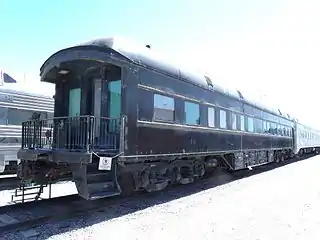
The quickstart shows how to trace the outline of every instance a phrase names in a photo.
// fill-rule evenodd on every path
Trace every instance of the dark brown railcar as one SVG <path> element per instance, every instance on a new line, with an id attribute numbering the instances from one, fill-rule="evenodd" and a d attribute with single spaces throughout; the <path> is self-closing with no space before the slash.
<path id="1" fill-rule="evenodd" d="M 41 67 L 41 81 L 54 83 L 56 86 L 54 119 L 45 121 L 30 121 L 23 124 L 22 147 L 17 156 L 21 159 L 19 177 L 26 179 L 32 179 L 41 183 L 58 178 L 61 173 L 71 171 L 80 195 L 87 199 L 101 198 L 141 189 L 149 191 L 164 189 L 169 183 L 188 183 L 203 175 L 207 168 L 221 166 L 231 171 L 282 160 L 289 157 L 293 148 L 293 138 L 292 133 L 293 121 L 277 112 L 272 111 L 246 100 L 239 91 L 227 91 L 217 85 L 208 77 L 167 63 L 154 57 L 151 50 L 146 47 L 141 48 L 129 47 L 113 38 L 96 40 L 60 51 L 52 55 Z"/>

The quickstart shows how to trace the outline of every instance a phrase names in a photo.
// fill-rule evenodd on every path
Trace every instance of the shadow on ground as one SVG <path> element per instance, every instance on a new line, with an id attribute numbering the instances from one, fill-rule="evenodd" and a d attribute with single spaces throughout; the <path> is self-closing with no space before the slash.
<path id="1" fill-rule="evenodd" d="M 244 170 L 246 171 L 240 171 L 233 174 L 220 171 L 212 173 L 212 176 L 198 181 L 193 184 L 182 186 L 172 187 L 164 191 L 156 193 L 141 194 L 126 201 L 121 201 L 107 205 L 104 209 L 95 211 L 96 212 L 85 213 L 80 216 L 65 220 L 52 222 L 35 228 L 33 229 L 40 234 L 36 239 L 46 239 L 51 236 L 68 232 L 83 228 L 89 227 L 93 225 L 139 211 L 156 205 L 161 204 L 197 193 L 202 191 L 220 186 L 242 178 L 246 178 L 260 173 L 265 172 L 312 157 L 309 156 L 302 159 L 280 163 L 267 165 L 259 167 L 252 171 Z M 13 232 L 8 235 L 3 239 L 12 239 Z M 15 233 L 15 239 L 17 239 L 19 233 Z"/>

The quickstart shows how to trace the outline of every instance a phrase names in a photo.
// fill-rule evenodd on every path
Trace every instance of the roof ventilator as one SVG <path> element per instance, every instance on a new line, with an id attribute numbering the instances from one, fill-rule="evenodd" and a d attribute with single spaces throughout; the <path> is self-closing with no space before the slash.
<path id="1" fill-rule="evenodd" d="M 209 87 L 209 89 L 213 89 L 213 87 L 214 87 L 212 82 L 210 78 L 206 76 L 204 76 Z"/>
<path id="2" fill-rule="evenodd" d="M 238 90 L 237 89 L 238 94 L 240 98 L 240 99 L 244 100 L 244 98 L 240 91 Z"/>

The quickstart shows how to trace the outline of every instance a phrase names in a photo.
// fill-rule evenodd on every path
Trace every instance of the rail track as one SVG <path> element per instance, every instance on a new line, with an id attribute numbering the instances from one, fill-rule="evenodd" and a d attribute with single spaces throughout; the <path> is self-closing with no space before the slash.
<path id="1" fill-rule="evenodd" d="M 106 207 L 111 204 L 120 204 L 128 201 L 138 194 L 128 197 L 124 197 L 118 196 L 106 199 L 100 199 L 93 201 L 88 201 L 83 199 L 76 194 L 75 195 L 71 195 L 31 202 L 10 205 L 0 208 L 0 235 L 13 231 L 20 231 L 38 226 L 51 221 L 69 219 L 78 215 L 81 214 L 99 210 Z"/>
<path id="2" fill-rule="evenodd" d="M 188 195 L 221 185 L 243 178 L 248 177 L 286 165 L 306 159 L 315 155 L 310 155 L 303 158 L 290 160 L 283 162 L 260 166 L 256 167 L 254 171 L 245 170 L 239 171 L 234 174 L 227 173 L 221 170 L 217 170 L 215 173 L 211 173 L 204 178 L 197 181 L 193 184 L 182 186 L 171 186 L 160 192 L 146 193 L 142 192 L 138 192 L 131 196 L 127 197 L 117 196 L 110 198 L 91 201 L 84 200 L 76 194 L 48 199 L 44 199 L 36 201 L 9 205 L 0 208 L 0 236 L 11 231 L 21 231 L 35 227 L 49 222 L 70 219 L 78 215 L 104 210 L 114 204 L 120 205 L 132 201 L 135 197 L 152 198 L 161 195 L 165 195 L 169 192 L 176 189 L 181 190 L 182 197 Z"/>

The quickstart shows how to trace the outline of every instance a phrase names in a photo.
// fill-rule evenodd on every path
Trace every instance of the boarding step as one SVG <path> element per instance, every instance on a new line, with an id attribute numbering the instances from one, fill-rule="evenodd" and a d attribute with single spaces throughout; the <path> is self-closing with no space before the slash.
<path id="1" fill-rule="evenodd" d="M 39 185 L 31 185 L 23 183 L 17 188 L 16 188 L 14 193 L 11 197 L 11 202 L 14 203 L 21 203 L 38 200 L 42 198 L 40 197 L 43 192 L 44 188 L 49 186 L 49 198 L 51 198 L 51 184 Z"/>
<path id="2" fill-rule="evenodd" d="M 87 184 L 88 188 L 88 195 L 90 200 L 91 200 L 113 196 L 121 194 L 119 190 L 113 181 L 110 181 L 106 182 L 101 182 L 89 183 Z"/>
<path id="3" fill-rule="evenodd" d="M 87 175 L 87 183 L 89 184 L 105 182 L 112 181 L 112 177 L 111 175 L 112 173 L 108 171 L 104 171 L 102 172 L 88 172 Z"/>
<path id="4" fill-rule="evenodd" d="M 89 200 L 94 200 L 110 197 L 120 195 L 120 191 L 118 190 L 112 190 L 114 191 L 108 190 L 110 191 L 104 191 L 91 193 L 89 196 Z"/>
<path id="5" fill-rule="evenodd" d="M 97 157 L 93 159 L 93 162 L 84 166 L 79 166 L 73 173 L 73 179 L 76 185 L 78 191 L 78 195 L 88 200 L 92 200 L 110 197 L 113 196 L 120 195 L 121 192 L 116 181 L 115 170 L 112 166 L 112 159 L 109 157 L 103 157 L 103 169 L 101 169 L 101 159 Z"/>

